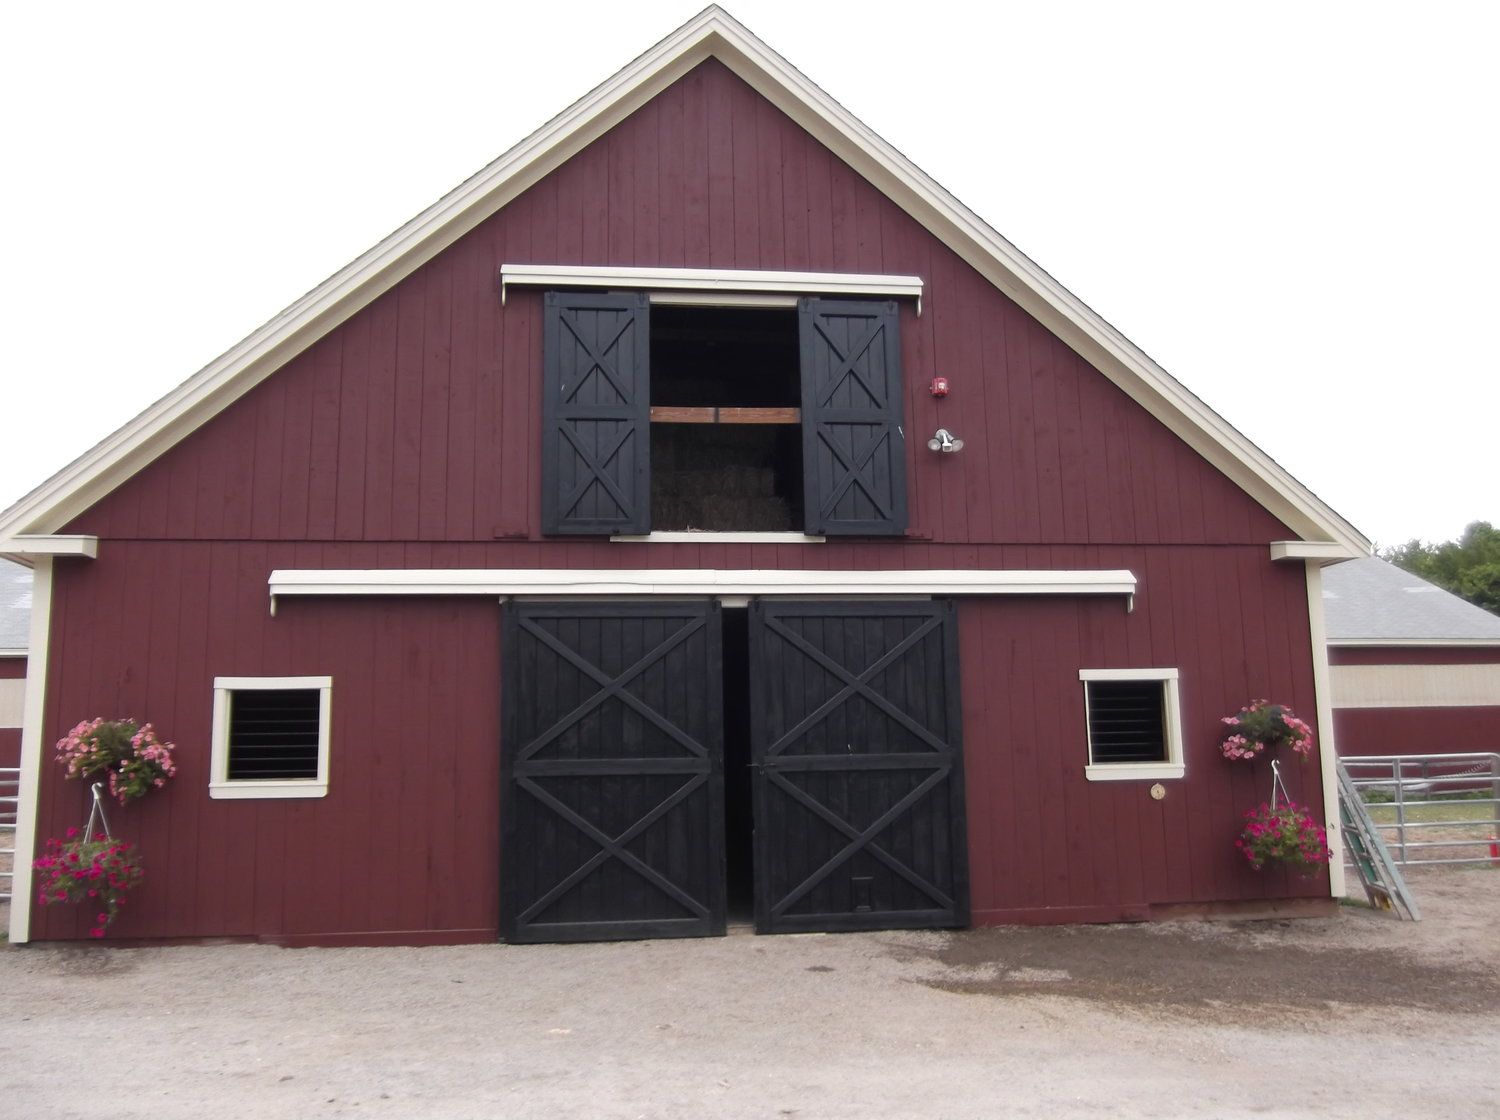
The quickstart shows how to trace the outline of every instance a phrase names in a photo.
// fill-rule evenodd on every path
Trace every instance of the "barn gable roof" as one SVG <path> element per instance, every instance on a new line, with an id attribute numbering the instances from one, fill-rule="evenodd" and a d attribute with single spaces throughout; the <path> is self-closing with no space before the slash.
<path id="1" fill-rule="evenodd" d="M 1329 644 L 1345 646 L 1380 645 L 1477 645 L 1500 646 L 1500 618 L 1417 576 L 1374 556 L 1330 566 L 1323 573 L 1323 595 Z"/>
<path id="2" fill-rule="evenodd" d="M 53 533 L 255 386 L 294 356 L 436 255 L 711 56 L 716 58 L 869 181 L 1306 541 L 1332 542 L 1345 555 L 1367 555 L 1371 545 L 1356 529 L 1026 256 L 719 7 L 712 5 L 478 173 L 275 317 L 0 515 L 0 552 L 26 552 L 12 537 Z"/>

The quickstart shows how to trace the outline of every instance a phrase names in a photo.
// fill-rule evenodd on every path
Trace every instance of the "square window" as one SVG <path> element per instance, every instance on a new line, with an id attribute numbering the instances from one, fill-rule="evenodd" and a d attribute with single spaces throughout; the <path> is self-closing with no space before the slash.
<path id="1" fill-rule="evenodd" d="M 322 797 L 327 794 L 331 692 L 331 677 L 299 677 L 291 678 L 215 678 L 210 796 L 216 798 Z"/>
<path id="2" fill-rule="evenodd" d="M 1088 780 L 1111 780 L 1181 778 L 1185 772 L 1182 758 L 1177 669 L 1117 669 L 1079 671 L 1084 685 L 1087 728 L 1088 760 L 1085 773 Z"/>

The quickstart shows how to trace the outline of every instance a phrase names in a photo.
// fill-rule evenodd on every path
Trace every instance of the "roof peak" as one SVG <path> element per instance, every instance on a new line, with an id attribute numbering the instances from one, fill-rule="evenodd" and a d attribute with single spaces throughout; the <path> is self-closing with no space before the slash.
<path id="1" fill-rule="evenodd" d="M 880 190 L 1302 538 L 1340 543 L 1353 556 L 1370 552 L 1364 536 L 1087 306 L 718 5 L 711 4 L 468 180 L 269 321 L 0 515 L 0 554 L 17 534 L 52 534 L 273 373 L 295 355 L 407 276 L 710 56 L 717 58 Z"/>

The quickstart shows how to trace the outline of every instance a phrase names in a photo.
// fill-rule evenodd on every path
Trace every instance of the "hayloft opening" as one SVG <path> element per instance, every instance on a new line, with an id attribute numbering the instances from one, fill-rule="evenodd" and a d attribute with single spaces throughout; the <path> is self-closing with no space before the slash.
<path id="1" fill-rule="evenodd" d="M 651 310 L 651 525 L 656 530 L 797 531 L 804 525 L 800 401 L 801 393 L 797 315 L 793 310 L 658 306 Z"/>

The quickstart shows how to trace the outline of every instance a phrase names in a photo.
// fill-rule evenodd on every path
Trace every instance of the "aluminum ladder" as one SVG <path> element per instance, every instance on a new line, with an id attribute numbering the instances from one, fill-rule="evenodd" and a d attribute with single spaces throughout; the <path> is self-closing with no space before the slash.
<path id="1" fill-rule="evenodd" d="M 1354 785 L 1343 760 L 1336 762 L 1339 811 L 1344 841 L 1371 907 L 1392 911 L 1399 917 L 1415 921 L 1420 920 L 1420 912 L 1396 863 Z"/>

